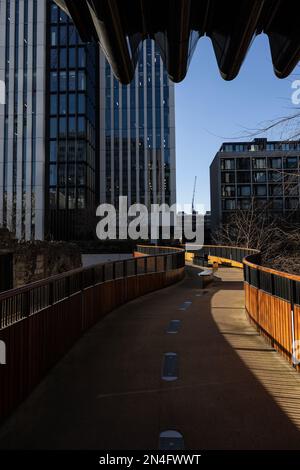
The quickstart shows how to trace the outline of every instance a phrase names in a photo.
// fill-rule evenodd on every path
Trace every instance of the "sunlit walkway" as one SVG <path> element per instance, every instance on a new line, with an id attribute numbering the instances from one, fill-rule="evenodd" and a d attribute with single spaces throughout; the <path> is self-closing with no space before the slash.
<path id="1" fill-rule="evenodd" d="M 196 268 L 188 267 L 186 279 L 179 284 L 136 300 L 116 310 L 101 321 L 85 335 L 5 424 L 0 431 L 0 448 L 55 449 L 158 449 L 160 432 L 172 429 L 183 434 L 185 449 L 300 449 L 300 377 L 279 354 L 272 350 L 249 324 L 245 316 L 242 272 L 236 269 L 219 269 L 219 280 L 201 292 Z M 164 354 L 169 352 L 177 353 L 178 365 L 170 371 L 164 362 Z M 167 333 L 171 320 L 181 320 L 177 334 Z M 163 380 L 162 376 L 171 372 L 178 376 L 177 380 Z"/>

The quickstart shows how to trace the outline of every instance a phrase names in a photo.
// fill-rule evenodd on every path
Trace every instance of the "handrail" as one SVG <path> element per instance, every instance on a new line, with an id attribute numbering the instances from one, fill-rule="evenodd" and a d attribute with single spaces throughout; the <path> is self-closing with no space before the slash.
<path id="1" fill-rule="evenodd" d="M 99 283 L 150 272 L 159 272 L 171 270 L 184 266 L 184 249 L 175 247 L 162 247 L 156 246 L 138 245 L 136 250 L 145 255 L 138 258 L 131 257 L 123 260 L 117 260 L 93 264 L 87 267 L 78 268 L 58 274 L 6 291 L 0 293 L 0 329 L 8 326 L 46 307 L 67 297 Z M 155 260 L 162 256 L 164 257 L 164 263 L 157 263 Z M 146 251 L 151 250 L 150 256 Z"/>
<path id="2" fill-rule="evenodd" d="M 249 318 L 259 331 L 275 349 L 285 356 L 287 360 L 300 370 L 300 359 L 298 349 L 300 342 L 300 275 L 292 274 L 284 272 L 261 265 L 260 260 L 261 252 L 258 250 L 246 249 L 239 247 L 227 247 L 211 245 L 199 248 L 199 252 L 228 261 L 236 261 L 243 267 L 244 273 L 245 307 Z M 241 259 L 241 252 L 245 252 L 245 256 Z"/>
<path id="3" fill-rule="evenodd" d="M 50 277 L 0 294 L 0 341 L 4 344 L 7 351 L 7 359 L 5 365 L 1 365 L 0 396 L 0 420 L 8 415 L 33 389 L 50 369 L 72 346 L 85 332 L 108 313 L 120 306 L 138 297 L 176 283 L 184 278 L 184 250 L 175 248 L 168 250 L 164 247 L 151 247 L 152 254 L 142 253 L 142 256 L 96 264 L 85 268 L 78 268 L 68 272 Z M 145 247 L 137 247 L 141 251 L 150 251 Z"/>

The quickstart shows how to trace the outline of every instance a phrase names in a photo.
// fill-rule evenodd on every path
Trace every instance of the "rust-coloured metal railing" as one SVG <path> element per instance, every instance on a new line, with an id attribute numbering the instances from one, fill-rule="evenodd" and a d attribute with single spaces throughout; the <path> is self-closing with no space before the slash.
<path id="1" fill-rule="evenodd" d="M 0 293 L 0 344 L 5 346 L 6 364 L 0 364 L 0 419 L 8 415 L 32 390 L 50 368 L 64 355 L 81 335 L 110 311 L 132 299 L 152 291 L 165 287 L 182 279 L 184 274 L 184 253 L 182 249 L 159 247 L 137 247 L 138 252 L 145 255 L 120 261 L 115 261 L 77 269 L 30 284 L 23 287 Z"/>

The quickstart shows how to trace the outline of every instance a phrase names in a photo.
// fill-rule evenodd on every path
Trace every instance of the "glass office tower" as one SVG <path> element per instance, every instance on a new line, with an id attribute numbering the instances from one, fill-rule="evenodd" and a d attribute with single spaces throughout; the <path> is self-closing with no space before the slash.
<path id="1" fill-rule="evenodd" d="M 95 238 L 96 208 L 99 202 L 118 203 L 118 195 L 128 195 L 130 204 L 138 202 L 147 203 L 175 203 L 175 142 L 174 119 L 174 86 L 169 81 L 158 52 L 151 40 L 144 42 L 135 78 L 129 86 L 121 86 L 114 77 L 97 43 L 83 44 L 70 18 L 50 0 L 0 0 L 0 78 L 6 85 L 6 103 L 0 106 L 0 226 L 8 227 L 20 239 L 55 239 L 74 240 Z"/>
<path id="2" fill-rule="evenodd" d="M 100 201 L 114 204 L 118 208 L 118 196 L 128 196 L 128 204 L 142 203 L 148 206 L 153 203 L 161 204 L 165 203 L 170 205 L 176 202 L 175 149 L 174 87 L 169 80 L 158 51 L 153 41 L 147 39 L 143 45 L 134 79 L 129 86 L 121 85 L 114 77 L 110 66 L 101 52 L 100 59 L 100 123 L 101 133 L 100 156 Z"/>
<path id="3" fill-rule="evenodd" d="M 46 37 L 45 33 L 46 13 L 46 2 L 42 0 L 1 0 L 0 5 L 0 80 L 5 81 L 6 91 L 5 105 L 0 105 L 0 225 L 9 228 L 19 239 L 42 239 L 44 235 L 44 226 L 45 212 L 44 205 L 45 183 L 44 173 L 45 169 L 45 89 L 44 85 L 46 78 Z"/>
<path id="4" fill-rule="evenodd" d="M 99 137 L 98 126 L 99 110 L 98 106 L 99 74 L 99 47 L 97 43 L 83 44 L 72 22 L 67 15 L 52 2 L 48 2 L 47 52 L 48 56 L 47 81 L 47 100 L 46 104 L 47 124 L 46 157 L 46 209 L 48 216 L 46 226 L 46 233 L 49 238 L 70 240 L 81 239 L 91 239 L 95 230 L 95 216 L 97 196 L 96 173 L 99 161 L 98 157 L 99 151 L 98 143 Z"/>

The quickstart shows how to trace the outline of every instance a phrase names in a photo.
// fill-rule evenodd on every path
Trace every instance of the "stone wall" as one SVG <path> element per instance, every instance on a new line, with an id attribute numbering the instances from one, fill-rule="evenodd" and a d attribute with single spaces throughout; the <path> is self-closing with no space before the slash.
<path id="1" fill-rule="evenodd" d="M 80 248 L 75 244 L 64 242 L 30 241 L 17 241 L 7 229 L 0 228 L 0 251 L 12 253 L 12 287 L 18 287 L 31 282 L 37 281 L 49 276 L 62 273 L 82 266 Z"/>

